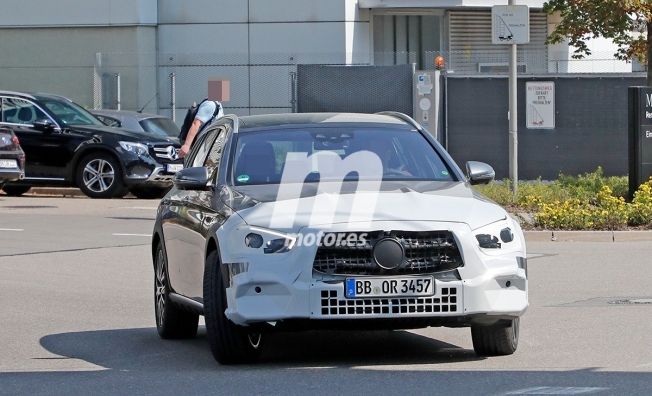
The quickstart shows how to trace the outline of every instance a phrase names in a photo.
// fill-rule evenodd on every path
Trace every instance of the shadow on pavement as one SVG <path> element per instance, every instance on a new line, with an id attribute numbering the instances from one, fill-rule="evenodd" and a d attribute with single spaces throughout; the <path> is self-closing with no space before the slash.
<path id="1" fill-rule="evenodd" d="M 652 381 L 652 373 L 604 372 L 594 370 L 551 371 L 455 370 L 438 368 L 438 364 L 480 360 L 472 351 L 408 332 L 367 332 L 363 333 L 333 332 L 280 333 L 268 338 L 269 344 L 260 364 L 245 366 L 220 366 L 211 357 L 203 327 L 196 339 L 167 342 L 160 339 L 153 328 L 143 328 L 54 334 L 41 338 L 41 346 L 59 356 L 83 360 L 105 368 L 92 371 L 75 371 L 0 373 L 0 394 L 169 394 L 350 394 L 355 395 L 378 394 L 504 394 L 544 387 L 538 394 L 577 394 L 579 388 L 582 394 L 648 394 Z M 550 393 L 550 389 L 569 387 L 570 392 Z"/>
<path id="2" fill-rule="evenodd" d="M 334 367 L 347 367 L 363 365 L 391 365 L 444 363 L 479 360 L 473 351 L 405 331 L 350 332 L 326 331 L 275 333 L 267 335 L 264 352 L 259 363 L 252 367 L 262 368 L 271 366 L 278 368 L 312 365 Z M 213 370 L 224 368 L 214 361 L 210 351 L 204 327 L 200 327 L 197 338 L 187 340 L 161 340 L 154 328 L 111 330 L 53 334 L 42 338 L 41 345 L 48 351 L 58 355 L 86 361 L 109 369 L 122 370 L 165 370 L 204 369 Z"/>

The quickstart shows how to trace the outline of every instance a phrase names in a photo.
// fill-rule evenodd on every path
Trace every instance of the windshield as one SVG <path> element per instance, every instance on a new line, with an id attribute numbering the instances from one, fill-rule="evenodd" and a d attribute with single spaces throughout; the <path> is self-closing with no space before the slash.
<path id="1" fill-rule="evenodd" d="M 139 122 L 142 128 L 146 131 L 154 135 L 162 137 L 178 137 L 180 132 L 179 127 L 171 120 L 167 118 L 147 118 L 149 119 L 144 119 Z"/>
<path id="2" fill-rule="evenodd" d="M 68 101 L 60 100 L 55 100 L 46 98 L 42 98 L 40 101 L 59 121 L 65 125 L 83 125 L 104 126 L 104 124 L 87 111 L 80 106 Z"/>
<path id="3" fill-rule="evenodd" d="M 301 182 L 374 180 L 391 181 L 456 181 L 451 170 L 425 138 L 417 130 L 381 128 L 343 128 L 323 127 L 319 128 L 243 132 L 238 135 L 232 173 L 232 179 L 236 186 L 260 184 L 278 184 L 282 182 Z"/>

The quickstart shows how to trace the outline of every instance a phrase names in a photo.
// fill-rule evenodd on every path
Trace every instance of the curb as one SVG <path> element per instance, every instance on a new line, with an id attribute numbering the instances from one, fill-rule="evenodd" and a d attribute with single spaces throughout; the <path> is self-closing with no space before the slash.
<path id="1" fill-rule="evenodd" d="M 67 188 L 63 187 L 59 188 L 55 187 L 51 188 L 49 187 L 32 187 L 26 195 L 41 196 L 56 196 L 71 197 L 88 198 L 77 188 Z"/>
<path id="2" fill-rule="evenodd" d="M 561 242 L 619 242 L 652 241 L 652 231 L 524 231 L 526 241 L 531 242 L 548 242 L 552 241 Z"/>

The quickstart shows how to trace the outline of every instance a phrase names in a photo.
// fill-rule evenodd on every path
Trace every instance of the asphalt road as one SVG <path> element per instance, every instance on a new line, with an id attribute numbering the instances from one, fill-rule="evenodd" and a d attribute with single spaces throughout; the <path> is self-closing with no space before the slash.
<path id="1" fill-rule="evenodd" d="M 633 242 L 529 242 L 530 309 L 522 320 L 520 349 L 513 356 L 484 359 L 474 356 L 469 329 L 432 328 L 416 331 L 350 333 L 342 332 L 279 333 L 270 337 L 262 361 L 254 366 L 221 367 L 212 359 L 202 325 L 198 338 L 188 341 L 166 341 L 159 339 L 154 326 L 152 287 L 153 274 L 149 252 L 149 241 L 157 202 L 131 199 L 102 201 L 77 198 L 11 198 L 0 196 L 0 394 L 309 394 L 611 394 L 652 394 L 652 304 L 644 304 L 652 295 L 652 239 Z M 614 303 L 634 299 L 640 304 Z"/>

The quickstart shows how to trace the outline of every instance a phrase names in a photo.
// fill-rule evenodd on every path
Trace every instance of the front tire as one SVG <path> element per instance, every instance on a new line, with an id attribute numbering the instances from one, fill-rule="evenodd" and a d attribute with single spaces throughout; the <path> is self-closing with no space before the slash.
<path id="1" fill-rule="evenodd" d="M 477 355 L 482 356 L 497 356 L 510 355 L 514 353 L 518 346 L 520 321 L 518 317 L 508 322 L 501 322 L 488 326 L 472 326 L 471 330 L 472 334 L 473 347 Z"/>
<path id="2" fill-rule="evenodd" d="M 31 189 L 31 186 L 17 185 L 3 185 L 2 188 L 6 195 L 13 197 L 17 197 L 21 196 L 26 193 Z"/>
<path id="3" fill-rule="evenodd" d="M 164 339 L 179 339 L 195 337 L 197 332 L 199 315 L 191 312 L 186 311 L 172 303 L 169 298 L 170 288 L 165 253 L 160 242 L 156 249 L 155 260 L 154 291 L 155 312 L 157 328 L 160 337 Z"/>
<path id="4" fill-rule="evenodd" d="M 218 253 L 215 251 L 210 253 L 206 259 L 204 277 L 204 312 L 207 335 L 213 356 L 220 364 L 235 364 L 252 363 L 256 361 L 260 355 L 262 348 L 263 335 L 261 331 L 257 331 L 253 328 L 236 325 L 225 316 L 227 305 L 225 280 L 221 268 Z"/>
<path id="5" fill-rule="evenodd" d="M 116 159 L 107 153 L 97 152 L 86 156 L 79 162 L 76 172 L 76 178 L 78 186 L 83 193 L 91 198 L 108 198 L 121 197 L 125 195 L 127 191 L 123 179 L 122 168 Z"/>

